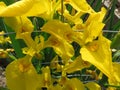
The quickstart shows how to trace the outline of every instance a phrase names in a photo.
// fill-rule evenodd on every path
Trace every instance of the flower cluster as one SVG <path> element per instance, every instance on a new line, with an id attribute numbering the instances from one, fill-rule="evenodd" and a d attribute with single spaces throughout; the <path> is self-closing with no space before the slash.
<path id="1" fill-rule="evenodd" d="M 120 64 L 118 63 L 112 62 L 111 50 L 110 47 L 111 41 L 104 37 L 102 33 L 102 30 L 104 26 L 103 20 L 106 13 L 106 9 L 102 6 L 101 11 L 97 12 L 94 11 L 87 2 L 86 0 L 65 0 L 61 3 L 62 0 L 21 0 L 7 6 L 4 2 L 0 2 L 0 17 L 3 17 L 6 25 L 8 27 L 15 31 L 16 35 L 16 39 L 22 39 L 26 45 L 22 50 L 23 54 L 25 54 L 23 57 L 13 61 L 7 66 L 6 71 L 7 85 L 10 90 L 48 90 L 85 90 L 85 88 L 92 90 L 100 90 L 101 88 L 97 83 L 93 82 L 84 83 L 77 78 L 69 78 L 68 75 L 73 73 L 77 71 L 81 71 L 94 65 L 98 69 L 100 70 L 99 76 L 97 72 L 90 71 L 88 70 L 89 73 L 94 74 L 93 76 L 97 79 L 101 79 L 99 77 L 102 73 L 108 77 L 109 84 L 114 85 L 120 85 L 120 76 L 119 72 Z M 41 74 L 38 73 L 33 65 L 32 60 L 35 56 L 39 60 L 44 57 L 42 53 L 45 48 L 52 48 L 55 53 L 54 58 L 51 60 L 49 65 L 41 67 Z M 31 21 L 29 17 L 40 17 L 45 21 L 44 25 L 40 29 L 40 34 L 32 38 L 32 34 L 35 29 L 35 25 Z M 75 47 L 72 43 L 77 43 L 81 49 L 76 49 L 79 53 L 76 57 L 75 52 Z M 58 74 L 59 72 L 60 77 L 55 76 L 51 73 Z M 47 38 L 42 34 L 49 34 Z M 72 7 L 71 10 L 68 10 L 68 6 Z M 56 14 L 58 17 L 56 18 Z"/>

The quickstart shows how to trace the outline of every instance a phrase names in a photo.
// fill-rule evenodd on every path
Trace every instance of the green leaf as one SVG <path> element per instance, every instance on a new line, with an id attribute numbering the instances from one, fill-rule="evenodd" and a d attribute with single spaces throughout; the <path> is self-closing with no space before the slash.
<path id="1" fill-rule="evenodd" d="M 16 38 L 15 40 L 16 36 L 15 34 L 8 34 L 9 38 L 10 37 L 12 44 L 13 47 L 15 51 L 17 57 L 19 58 L 24 56 L 22 52 L 22 50 L 19 42 Z M 8 32 L 13 32 L 13 30 L 9 27 L 6 25 L 5 25 L 4 21 L 3 23 L 5 28 L 5 32 L 10 33 Z"/>
<path id="2" fill-rule="evenodd" d="M 2 87 L 0 87 L 0 90 L 9 90 L 9 89 Z"/>
<path id="3" fill-rule="evenodd" d="M 114 54 L 112 59 L 114 60 L 112 61 L 116 61 L 117 59 L 120 55 L 120 50 L 116 51 L 118 52 L 114 52 L 116 53 Z"/>
<path id="4" fill-rule="evenodd" d="M 120 33 L 117 33 L 113 39 L 111 44 L 111 48 L 118 49 L 120 49 Z"/>

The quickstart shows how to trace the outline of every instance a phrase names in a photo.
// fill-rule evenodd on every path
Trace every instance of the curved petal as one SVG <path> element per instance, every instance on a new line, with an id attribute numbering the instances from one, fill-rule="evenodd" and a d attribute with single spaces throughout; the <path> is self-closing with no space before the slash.
<path id="1" fill-rule="evenodd" d="M 16 2 L 10 5 L 3 8 L 0 12 L 0 16 L 3 17 L 8 17 L 19 16 L 24 14 L 30 10 L 34 4 L 35 1 L 33 0 L 23 0 Z M 1 7 L 1 6 L 0 5 L 0 7 Z"/>
<path id="2" fill-rule="evenodd" d="M 44 31 L 53 35 L 55 35 L 59 36 L 67 41 L 71 43 L 73 40 L 72 40 L 74 36 L 74 32 L 69 25 L 70 24 L 64 23 L 60 22 L 62 21 L 56 20 L 52 20 L 50 21 L 49 21 L 42 27 L 42 31 Z"/>

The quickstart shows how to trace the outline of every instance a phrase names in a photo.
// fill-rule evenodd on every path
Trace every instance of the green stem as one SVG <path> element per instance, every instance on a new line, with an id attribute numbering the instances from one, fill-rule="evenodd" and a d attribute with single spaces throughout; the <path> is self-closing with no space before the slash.
<path id="1" fill-rule="evenodd" d="M 63 14 L 64 12 L 63 9 L 64 11 L 63 6 L 63 0 L 61 0 L 61 21 L 64 22 L 64 17 Z"/>

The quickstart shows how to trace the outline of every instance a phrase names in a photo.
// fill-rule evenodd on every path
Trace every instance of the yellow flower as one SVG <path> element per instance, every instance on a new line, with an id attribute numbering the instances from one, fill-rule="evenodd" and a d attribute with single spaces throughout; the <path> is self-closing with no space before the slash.
<path id="1" fill-rule="evenodd" d="M 27 17 L 21 17 L 23 16 L 19 17 L 10 17 L 4 18 L 6 24 L 16 32 L 16 39 L 23 39 L 29 48 L 30 47 L 35 47 L 37 46 L 33 43 L 35 43 L 32 38 L 31 35 L 32 32 L 34 27 L 32 23 Z"/>
<path id="2" fill-rule="evenodd" d="M 104 8 L 102 8 L 100 12 L 96 12 L 91 14 L 90 15 L 85 23 L 85 28 L 83 30 L 85 31 L 83 32 L 84 36 L 83 38 L 85 43 L 91 42 L 99 36 L 102 31 L 103 28 L 105 24 L 103 23 L 102 22 L 104 17 L 106 13 L 106 9 Z"/>
<path id="3" fill-rule="evenodd" d="M 0 48 L 0 58 L 7 58 L 8 56 L 8 52 L 5 50 Z"/>
<path id="4" fill-rule="evenodd" d="M 102 22 L 104 17 L 106 13 L 106 9 L 104 8 L 102 8 L 100 12 L 96 12 L 89 14 L 88 18 L 85 23 L 80 23 L 76 24 L 73 28 L 75 30 L 81 30 L 84 32 L 76 32 L 76 38 L 74 38 L 74 41 L 78 43 L 78 44 L 82 46 L 88 43 L 93 41 L 94 40 L 99 36 L 102 31 L 103 28 L 105 24 L 103 23 Z"/>
<path id="5" fill-rule="evenodd" d="M 52 47 L 55 51 L 62 59 L 64 62 L 65 64 L 74 54 L 74 50 L 71 44 L 70 44 L 64 39 L 56 35 L 57 36 L 51 35 L 45 43 L 45 46 L 43 47 Z M 64 43 L 63 44 L 63 42 L 64 42 Z"/>
<path id="6" fill-rule="evenodd" d="M 5 35 L 4 31 L 1 31 L 0 34 L 0 44 L 3 44 L 8 42 L 11 43 L 11 41 L 9 37 L 4 37 L 4 33 Z"/>
<path id="7" fill-rule="evenodd" d="M 20 16 L 22 17 L 8 17 L 4 18 L 5 23 L 16 32 L 16 38 L 19 39 L 26 39 L 24 37 L 26 34 L 30 36 L 32 32 L 34 29 L 34 27 L 31 21 L 26 17 Z"/>
<path id="8" fill-rule="evenodd" d="M 23 49 L 24 54 L 30 54 L 28 55 L 32 56 L 36 53 L 39 53 L 40 50 L 43 49 L 44 39 L 41 35 L 38 40 L 40 41 L 35 40 L 37 41 L 34 41 L 31 36 L 32 31 L 33 33 L 34 27 L 31 21 L 26 17 L 20 16 L 22 17 L 10 17 L 4 18 L 5 22 L 8 26 L 14 30 L 15 30 L 16 34 L 16 39 L 23 39 L 28 47 L 27 49 Z"/>
<path id="9" fill-rule="evenodd" d="M 22 17 L 10 17 L 4 18 L 5 23 L 16 32 L 16 38 L 19 39 L 23 39 L 29 48 L 30 46 L 31 48 L 31 44 L 33 48 L 34 43 L 33 38 L 32 40 L 31 34 L 33 30 L 34 27 L 31 21 L 26 17 L 20 16 Z"/>
<path id="10" fill-rule="evenodd" d="M 40 83 L 39 79 L 39 76 L 36 71 L 34 67 L 31 62 L 32 57 L 31 57 L 27 55 L 27 56 L 24 57 L 14 61 L 9 64 L 6 68 L 6 73 L 7 85 L 10 90 L 36 90 L 39 86 L 39 81 Z"/>
<path id="11" fill-rule="evenodd" d="M 114 76 L 110 74 L 113 73 L 112 59 L 110 58 L 112 57 L 111 54 L 110 45 L 110 41 L 101 35 L 98 37 L 98 40 L 94 40 L 93 42 L 87 44 L 80 49 L 80 52 L 83 60 L 87 61 L 94 65 L 109 78 L 113 79 L 114 77 Z"/>
<path id="12" fill-rule="evenodd" d="M 35 40 L 36 41 L 31 40 L 34 42 L 26 42 L 26 44 L 29 46 L 22 49 L 23 53 L 31 56 L 37 55 L 35 56 L 38 57 L 40 60 L 41 56 L 39 53 L 43 48 L 44 50 L 44 37 L 40 36 L 41 37 L 35 36 L 38 37 L 39 41 L 39 42 Z M 30 40 L 27 36 L 28 40 L 29 41 Z M 34 44 L 34 45 L 33 46 L 33 44 Z"/>
<path id="13" fill-rule="evenodd" d="M 106 12 L 105 8 L 101 8 L 103 9 L 99 12 L 90 14 L 90 15 L 85 23 L 85 27 L 84 25 L 85 28 L 83 28 L 84 32 L 83 31 L 84 37 L 83 38 L 85 43 L 91 42 L 98 37 L 100 33 L 101 33 L 103 28 L 105 24 L 103 23 L 102 22 L 104 17 L 106 13 Z"/>

